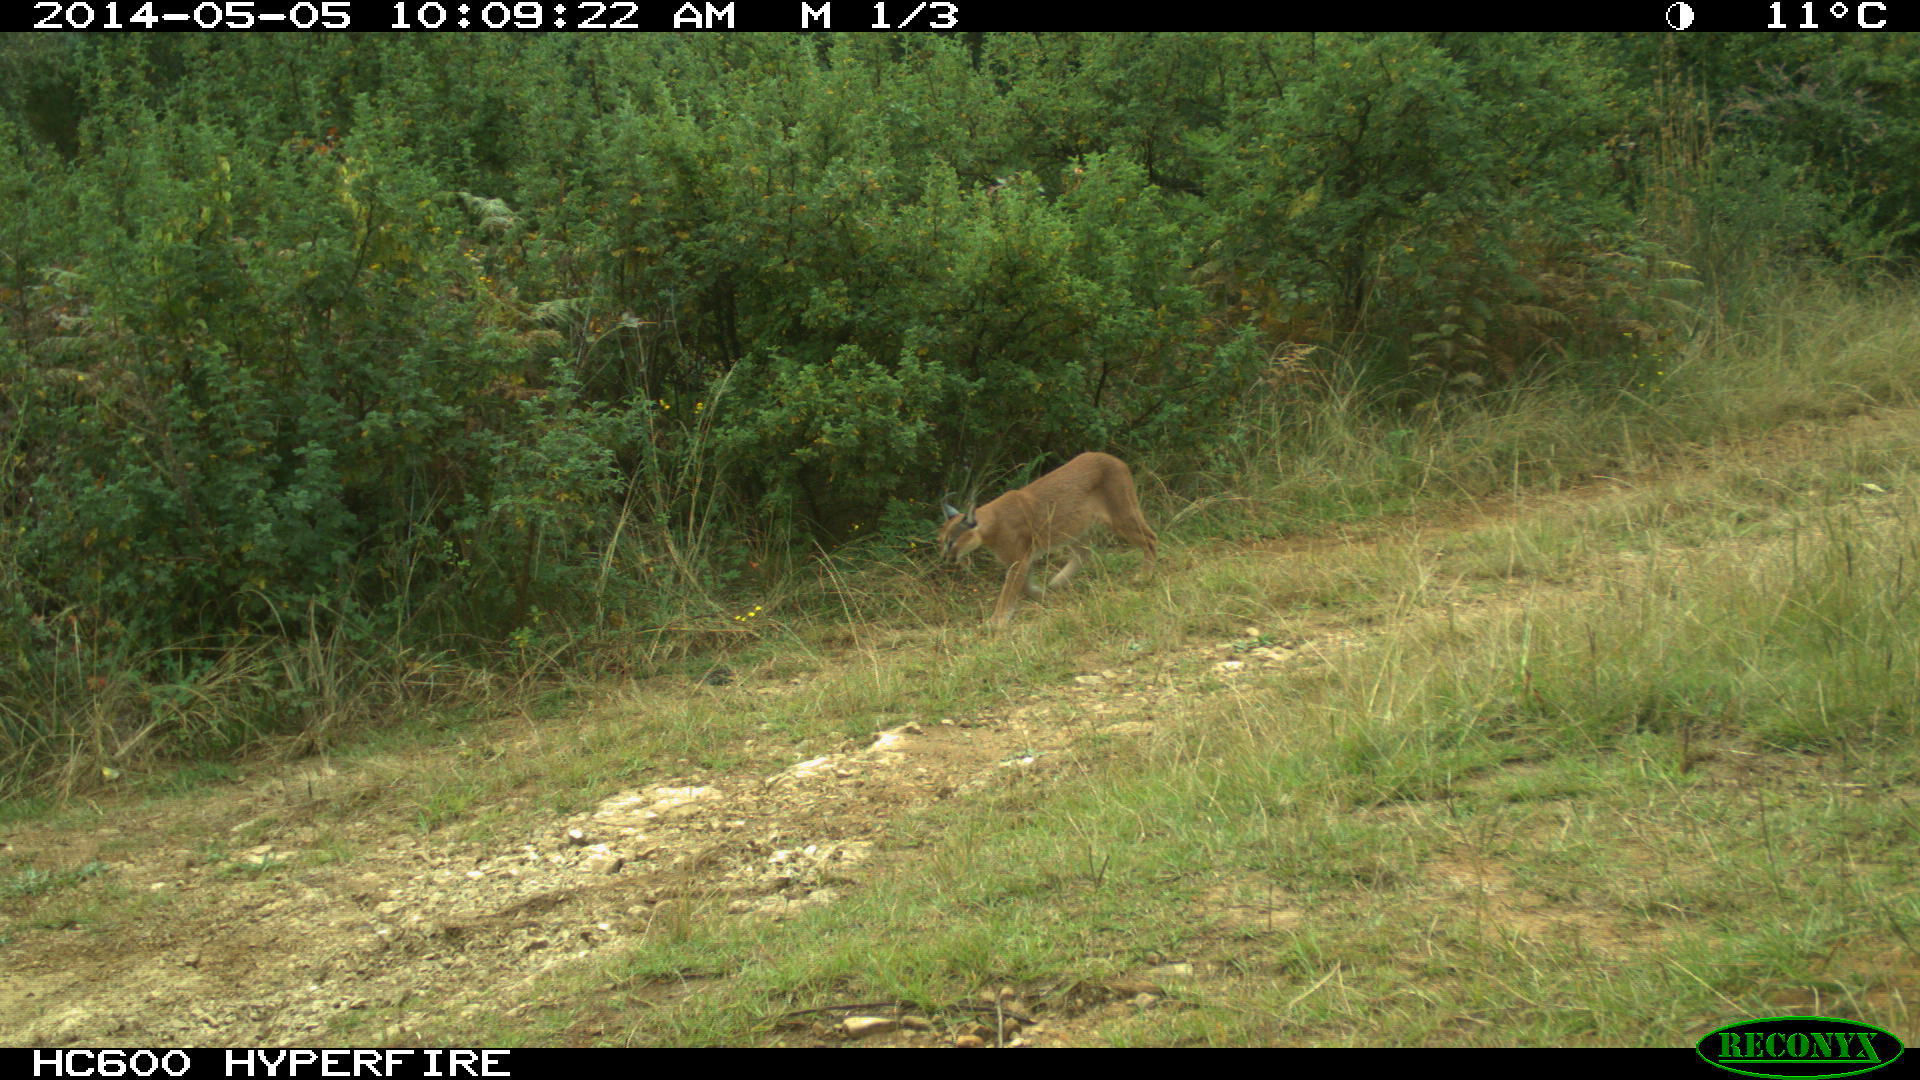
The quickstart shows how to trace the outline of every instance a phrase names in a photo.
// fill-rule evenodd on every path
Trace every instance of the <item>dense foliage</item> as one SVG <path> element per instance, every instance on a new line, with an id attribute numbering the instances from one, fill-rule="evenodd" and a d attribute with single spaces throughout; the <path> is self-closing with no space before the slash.
<path id="1" fill-rule="evenodd" d="M 0 523 L 0 702 L 12 746 L 50 735 L 48 716 L 134 665 L 177 678 L 242 634 L 410 645 L 501 638 L 555 611 L 648 624 L 745 571 L 752 553 L 908 527 L 932 499 L 1099 447 L 1168 464 L 1199 463 L 1236 438 L 1234 404 L 1312 344 L 1419 399 L 1563 371 L 1631 375 L 1627 358 L 1668 324 L 1682 290 L 1791 260 L 1911 256 L 1919 245 L 1920 53 L 1908 35 L 1643 38 L 1508 35 L 582 36 L 162 35 L 0 39 Z"/>

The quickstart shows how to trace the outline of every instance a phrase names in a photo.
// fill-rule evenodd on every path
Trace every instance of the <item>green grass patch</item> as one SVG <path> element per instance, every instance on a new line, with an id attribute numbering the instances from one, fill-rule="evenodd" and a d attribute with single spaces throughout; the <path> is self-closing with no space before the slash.
<path id="1" fill-rule="evenodd" d="M 74 868 L 54 870 L 47 870 L 31 867 L 19 869 L 0 881 L 0 900 L 42 896 L 107 874 L 111 868 L 104 861 L 92 860 Z"/>

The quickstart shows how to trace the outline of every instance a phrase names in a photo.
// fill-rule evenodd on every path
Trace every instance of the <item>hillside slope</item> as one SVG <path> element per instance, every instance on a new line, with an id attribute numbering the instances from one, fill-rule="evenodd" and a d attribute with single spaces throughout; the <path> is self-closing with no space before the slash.
<path id="1" fill-rule="evenodd" d="M 747 717 L 773 707 L 830 708 L 850 672 L 876 661 L 854 649 L 800 678 L 743 677 L 721 686 L 670 678 L 611 688 L 559 715 L 500 719 L 428 748 L 253 767 L 238 782 L 159 800 L 121 799 L 5 827 L 2 854 L 15 886 L 1 903 L 0 1042 L 10 1045 L 373 1045 L 423 1042 L 839 1041 L 843 1016 L 895 1011 L 856 986 L 792 994 L 794 1009 L 735 1016 L 735 1028 L 652 1026 L 648 1016 L 681 1009 L 690 979 L 658 977 L 625 960 L 639 948 L 701 936 L 717 923 L 787 923 L 856 898 L 877 880 L 911 879 L 1014 806 L 1175 745 L 1195 746 L 1202 701 L 1231 702 L 1317 678 L 1439 626 L 1469 643 L 1537 610 L 1578 608 L 1666 566 L 1666 589 L 1686 589 L 1690 568 L 1765 563 L 1807 544 L 1794 520 L 1845 515 L 1871 531 L 1911 518 L 1913 500 L 1893 479 L 1909 469 L 1920 415 L 1887 411 L 1781 433 L 1643 476 L 1596 479 L 1572 491 L 1455 508 L 1433 519 L 1378 522 L 1350 533 L 1172 552 L 1153 582 L 1113 572 L 1085 587 L 1094 594 L 1167 591 L 1166 577 L 1280 569 L 1299 576 L 1301 596 L 1245 618 L 1230 603 L 1153 637 L 1129 626 L 1059 679 L 1013 686 L 964 713 L 899 716 L 875 736 L 802 757 L 775 734 L 722 740 L 567 814 L 548 809 L 537 789 L 450 805 L 422 776 L 458 777 L 565 756 L 577 745 L 695 700 Z M 988 980 L 971 996 L 916 1003 L 930 1028 L 872 1036 L 868 1043 L 952 1046 L 957 1038 L 1059 1045 L 1123 1041 L 1368 1041 L 1378 1035 L 1340 1024 L 1259 1030 L 1186 1026 L 1262 983 L 1287 986 L 1290 1003 L 1335 993 L 1356 960 L 1332 958 L 1312 924 L 1337 910 L 1222 864 L 1213 880 L 1186 880 L 1184 951 L 1106 954 L 1077 978 Z M 1417 907 L 1469 912 L 1503 950 L 1575 941 L 1609 971 L 1659 965 L 1672 913 L 1541 888 L 1457 803 L 1489 790 L 1514 803 L 1549 765 L 1520 752 L 1427 798 L 1361 800 L 1353 819 L 1456 829 L 1458 840 L 1374 885 Z M 1705 725 L 1678 735 L 1677 775 L 1732 802 L 1865 798 L 1868 784 L 1832 774 L 1820 753 L 1774 753 L 1739 734 Z M 1817 1007 L 1887 1025 L 1911 1039 L 1918 956 L 1876 953 L 1864 928 L 1874 923 L 1896 941 L 1910 897 L 1890 897 L 1888 913 L 1827 934 L 1830 998 L 1794 999 L 1763 978 L 1754 987 L 1782 1010 Z M 1529 1042 L 1541 1036 L 1462 1021 L 1407 1036 L 1419 1042 Z M 923 643 L 928 668 L 947 663 L 982 632 L 971 628 Z M 1021 612 L 1018 636 L 1086 599 L 1077 589 Z M 740 973 L 738 958 L 693 980 L 721 1000 Z M 1432 957 L 1403 956 L 1409 994 L 1422 995 Z M 1893 804 L 1920 794 L 1897 776 L 1870 795 Z M 1105 871 L 1095 844 L 1079 874 L 1100 892 Z M 1650 1026 L 1645 1041 L 1673 1044 L 1686 1032 Z M 1569 1037 L 1627 1042 L 1601 1025 Z M 1647 874 L 1685 877 L 1693 870 L 1661 862 Z"/>

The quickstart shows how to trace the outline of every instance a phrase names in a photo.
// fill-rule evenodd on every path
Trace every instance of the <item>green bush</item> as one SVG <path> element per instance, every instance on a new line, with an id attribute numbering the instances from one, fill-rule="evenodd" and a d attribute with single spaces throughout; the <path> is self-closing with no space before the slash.
<path id="1" fill-rule="evenodd" d="M 1235 404 L 1259 383 L 1299 388 L 1339 363 L 1401 390 L 1366 394 L 1389 410 L 1569 371 L 1638 385 L 1703 278 L 1732 306 L 1739 274 L 1777 259 L 1911 255 L 1916 63 L 1887 41 L 1471 35 L 1091 35 L 843 36 L 132 36 L 0 40 L 0 502 L 0 707 L 16 745 L 59 728 L 48 716 L 122 673 L 184 686 L 264 639 L 337 642 L 370 656 L 501 642 L 586 621 L 718 617 L 728 585 L 769 552 L 896 528 L 943 491 L 997 484 L 1088 449 L 1110 449 L 1174 475 L 1214 467 L 1248 439 Z M 263 709 L 300 714 L 302 675 L 287 667 Z"/>

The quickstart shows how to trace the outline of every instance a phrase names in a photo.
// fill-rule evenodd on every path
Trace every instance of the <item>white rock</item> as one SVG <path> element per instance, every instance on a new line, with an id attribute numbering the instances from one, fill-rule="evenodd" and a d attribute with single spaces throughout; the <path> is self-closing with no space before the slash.
<path id="1" fill-rule="evenodd" d="M 856 1038 L 895 1031 L 899 1026 L 899 1021 L 893 1018 L 879 1017 L 848 1017 L 842 1023 L 842 1029 L 849 1037 Z"/>

